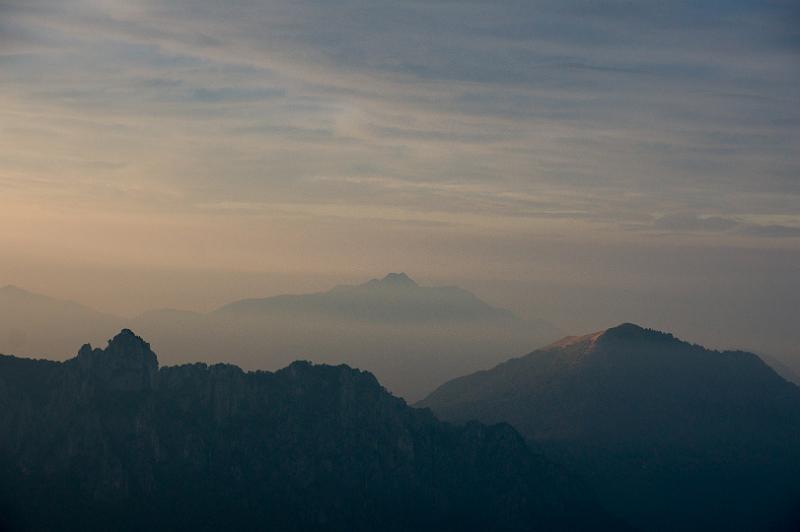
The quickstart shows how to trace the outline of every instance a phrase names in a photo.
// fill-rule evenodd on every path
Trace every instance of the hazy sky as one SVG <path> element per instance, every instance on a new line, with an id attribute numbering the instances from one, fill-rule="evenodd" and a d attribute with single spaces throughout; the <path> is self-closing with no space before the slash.
<path id="1" fill-rule="evenodd" d="M 424 281 L 463 284 L 496 303 L 576 329 L 625 319 L 677 330 L 703 341 L 704 319 L 724 338 L 727 330 L 756 346 L 772 338 L 786 354 L 800 343 L 800 86 L 800 4 L 793 0 L 643 1 L 442 1 L 322 0 L 232 1 L 0 0 L 0 284 L 12 283 L 128 314 L 164 305 L 204 309 L 241 296 L 320 288 L 403 270 Z"/>

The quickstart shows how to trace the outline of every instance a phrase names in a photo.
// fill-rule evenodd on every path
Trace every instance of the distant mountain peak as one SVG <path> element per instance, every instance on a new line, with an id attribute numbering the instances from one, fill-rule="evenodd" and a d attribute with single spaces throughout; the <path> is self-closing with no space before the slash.
<path id="1" fill-rule="evenodd" d="M 21 293 L 26 292 L 26 291 L 13 284 L 9 284 L 0 288 L 0 291 L 4 292 L 8 292 Z"/>
<path id="2" fill-rule="evenodd" d="M 108 341 L 106 352 L 114 354 L 131 355 L 152 353 L 149 343 L 129 329 L 124 327 L 118 334 Z"/>
<path id="3" fill-rule="evenodd" d="M 418 287 L 419 285 L 403 271 L 398 273 L 389 273 L 381 279 L 373 279 L 366 284 L 369 286 L 393 287 L 398 288 L 407 288 Z"/>
<path id="4" fill-rule="evenodd" d="M 617 326 L 613 327 L 606 330 L 606 332 L 613 331 L 632 334 L 639 334 L 648 330 L 648 329 L 631 322 L 625 322 Z"/>
<path id="5" fill-rule="evenodd" d="M 113 338 L 109 339 L 106 349 L 93 349 L 89 343 L 81 347 L 76 360 L 80 367 L 97 377 L 104 387 L 108 389 L 129 391 L 154 388 L 158 368 L 158 362 L 156 354 L 152 351 L 149 344 L 129 329 L 124 329 Z"/>
<path id="6" fill-rule="evenodd" d="M 551 348 L 567 348 L 575 346 L 581 346 L 588 349 L 593 349 L 598 343 L 625 342 L 648 341 L 669 341 L 680 342 L 671 334 L 651 329 L 642 327 L 634 323 L 626 322 L 614 327 L 581 336 L 568 336 L 550 345 Z"/>
<path id="7" fill-rule="evenodd" d="M 22 298 L 40 298 L 38 299 L 46 298 L 46 296 L 41 295 L 12 284 L 8 284 L 0 288 L 0 294 L 13 297 Z"/>
<path id="8" fill-rule="evenodd" d="M 417 283 L 413 280 L 404 272 L 400 272 L 398 273 L 388 273 L 383 279 L 384 282 L 388 282 L 406 284 L 411 284 L 416 285 Z"/>
<path id="9" fill-rule="evenodd" d="M 455 322 L 486 320 L 496 323 L 500 320 L 514 320 L 514 316 L 510 311 L 494 307 L 480 299 L 469 291 L 453 286 L 420 286 L 404 272 L 387 274 L 384 278 L 374 278 L 364 283 L 355 285 L 339 285 L 328 291 L 308 294 L 274 296 L 265 298 L 245 299 L 228 304 L 214 312 L 222 313 L 291 315 L 302 317 L 328 316 L 338 320 L 347 319 L 372 322 L 421 323 L 435 321 L 457 323 Z"/>
<path id="10" fill-rule="evenodd" d="M 602 340 L 607 341 L 657 341 L 661 342 L 665 341 L 680 342 L 680 340 L 676 339 L 672 334 L 644 327 L 631 323 L 625 323 L 608 329 L 603 332 L 601 336 Z"/>
<path id="11" fill-rule="evenodd" d="M 79 303 L 69 300 L 61 299 L 26 289 L 12 284 L 8 284 L 0 288 L 0 296 L 7 302 L 18 304 L 48 305 L 52 308 L 57 307 L 64 308 L 68 308 L 72 310 L 81 309 L 92 312 L 96 314 L 100 313 Z"/>

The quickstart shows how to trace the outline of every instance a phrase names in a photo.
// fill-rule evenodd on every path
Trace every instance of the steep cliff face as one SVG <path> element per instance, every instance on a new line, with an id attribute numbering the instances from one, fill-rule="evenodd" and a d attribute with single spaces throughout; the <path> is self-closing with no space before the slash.
<path id="1" fill-rule="evenodd" d="M 76 358 L 63 363 L 0 356 L 0 513 L 12 529 L 170 529 L 375 530 L 535 530 L 593 523 L 600 527 L 613 525 L 563 472 L 529 450 L 520 436 L 508 425 L 487 426 L 476 423 L 456 427 L 437 421 L 429 411 L 414 409 L 387 393 L 371 374 L 342 366 L 321 366 L 299 361 L 277 372 L 244 372 L 235 366 L 198 364 L 160 368 L 147 342 L 124 330 L 103 350 L 84 346 Z"/>
<path id="2" fill-rule="evenodd" d="M 93 380 L 96 385 L 109 390 L 128 391 L 139 391 L 155 389 L 158 370 L 158 363 L 156 355 L 152 351 L 149 344 L 145 342 L 128 329 L 123 329 L 115 338 L 110 341 L 106 349 L 93 349 L 89 344 L 85 344 L 80 350 L 74 362 L 79 366 L 84 374 Z"/>

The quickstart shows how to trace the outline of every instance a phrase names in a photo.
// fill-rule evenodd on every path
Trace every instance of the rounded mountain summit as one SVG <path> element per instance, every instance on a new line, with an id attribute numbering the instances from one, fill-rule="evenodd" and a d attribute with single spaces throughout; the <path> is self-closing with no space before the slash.
<path id="1" fill-rule="evenodd" d="M 670 334 L 627 323 L 592 334 L 567 338 L 524 356 L 445 383 L 416 406 L 430 407 L 442 419 L 453 421 L 479 420 L 486 423 L 509 422 L 530 441 L 560 457 L 585 475 L 610 510 L 645 530 L 777 530 L 794 517 L 800 495 L 795 479 L 800 475 L 800 389 L 777 374 L 755 354 L 739 351 L 716 351 L 682 341 Z"/>

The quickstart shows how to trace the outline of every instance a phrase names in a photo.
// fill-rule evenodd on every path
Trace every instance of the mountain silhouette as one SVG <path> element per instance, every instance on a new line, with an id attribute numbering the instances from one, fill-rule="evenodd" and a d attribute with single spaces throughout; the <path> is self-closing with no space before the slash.
<path id="1" fill-rule="evenodd" d="M 422 287 L 404 273 L 390 273 L 381 279 L 373 279 L 363 284 L 352 286 L 338 286 L 327 292 L 299 295 L 284 295 L 258 299 L 248 299 L 232 303 L 218 309 L 217 313 L 254 315 L 261 314 L 280 314 L 285 315 L 298 314 L 328 317 L 338 319 L 351 319 L 371 321 L 406 322 L 487 320 L 512 320 L 516 318 L 510 311 L 494 307 L 482 301 L 473 294 L 458 287 Z"/>
<path id="2" fill-rule="evenodd" d="M 670 334 L 625 324 L 582 337 L 569 337 L 530 354 L 444 384 L 417 405 L 428 407 L 444 419 L 459 421 L 474 419 L 490 423 L 505 421 L 586 476 L 611 510 L 646 530 L 705 529 L 752 530 L 786 527 L 800 500 L 796 479 L 800 471 L 800 391 L 751 353 L 713 351 L 681 341 Z"/>
<path id="3" fill-rule="evenodd" d="M 62 363 L 0 355 L 0 522 L 12 530 L 354 530 L 506 530 L 513 531 L 596 527 L 616 530 L 621 524 L 607 516 L 565 472 L 528 448 L 519 434 L 506 423 L 489 426 L 474 422 L 458 427 L 438 421 L 429 411 L 415 409 L 388 393 L 370 373 L 346 367 L 296 362 L 276 372 L 245 372 L 235 366 L 195 364 L 161 368 L 149 344 L 125 329 L 100 350 L 86 344 L 75 357 Z"/>
<path id="4" fill-rule="evenodd" d="M 0 352 L 63 360 L 86 341 L 101 342 L 124 327 L 138 331 L 157 345 L 161 359 L 170 365 L 196 361 L 235 363 L 245 368 L 276 370 L 299 358 L 332 364 L 345 363 L 374 372 L 392 392 L 417 401 L 447 379 L 498 362 L 533 345 L 544 344 L 559 336 L 556 328 L 542 321 L 517 319 L 508 311 L 494 307 L 459 287 L 422 287 L 404 273 L 392 273 L 356 286 L 338 286 L 326 292 L 244 300 L 235 302 L 209 313 L 170 309 L 149 311 L 132 318 L 104 314 L 78 304 L 55 299 L 11 287 L 0 289 Z"/>
<path id="5" fill-rule="evenodd" d="M 198 358 L 209 361 L 224 359 L 250 369 L 277 369 L 298 358 L 333 364 L 344 363 L 371 371 L 393 392 L 413 401 L 421 399 L 441 383 L 458 375 L 497 363 L 511 355 L 522 353 L 532 345 L 543 345 L 559 336 L 557 328 L 543 321 L 519 319 L 507 310 L 497 308 L 483 301 L 469 291 L 453 286 L 435 287 L 421 286 L 404 273 L 391 273 L 358 285 L 341 285 L 324 292 L 245 299 L 224 306 L 208 314 L 168 311 L 149 312 L 125 324 L 149 337 L 169 363 L 182 363 Z"/>

